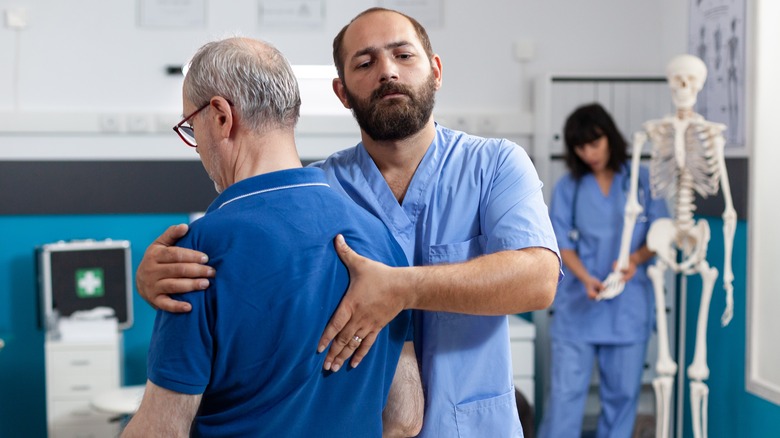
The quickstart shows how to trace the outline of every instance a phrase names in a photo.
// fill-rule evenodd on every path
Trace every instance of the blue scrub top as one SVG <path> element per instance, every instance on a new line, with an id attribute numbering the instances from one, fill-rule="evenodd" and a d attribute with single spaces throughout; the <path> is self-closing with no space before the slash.
<path id="1" fill-rule="evenodd" d="M 616 173 L 608 194 L 604 196 L 592 172 L 585 175 L 578 182 L 570 175 L 565 176 L 556 184 L 551 203 L 550 214 L 560 249 L 576 250 L 584 266 L 592 276 L 603 281 L 612 270 L 613 262 L 618 258 L 624 219 L 624 211 L 630 180 L 628 166 L 623 166 L 620 172 Z M 583 284 L 564 266 L 565 277 L 559 285 L 554 304 L 555 313 L 552 319 L 551 335 L 559 339 L 607 344 L 620 344 L 647 341 L 654 323 L 654 298 L 652 285 L 645 271 L 652 260 L 637 267 L 636 274 L 625 286 L 624 291 L 614 299 L 598 301 L 588 299 Z M 645 244 L 647 233 L 652 222 L 659 218 L 668 216 L 665 199 L 652 199 L 648 168 L 640 166 L 638 199 L 644 210 L 637 219 L 629 251 L 634 252 Z M 575 228 L 574 221 L 579 239 L 573 239 L 571 233 Z"/>
<path id="2" fill-rule="evenodd" d="M 451 130 L 437 124 L 435 137 L 418 167 L 400 205 L 362 143 L 353 148 L 335 154 L 323 162 L 314 163 L 325 171 L 332 186 L 336 187 L 386 224 L 404 250 L 409 262 L 416 266 L 463 262 L 484 254 L 530 247 L 545 247 L 557 253 L 557 245 L 541 190 L 542 184 L 526 152 L 516 144 L 503 139 L 486 139 Z M 522 437 L 514 398 L 507 318 L 503 316 L 478 316 L 440 312 L 415 312 L 415 346 L 421 366 L 426 406 L 422 437 Z"/>
<path id="3" fill-rule="evenodd" d="M 218 273 L 207 290 L 178 295 L 174 298 L 192 303 L 193 311 L 182 315 L 158 311 L 148 358 L 148 378 L 160 387 L 187 394 L 204 394 L 193 428 L 195 436 L 308 437 L 381 437 L 382 431 L 381 414 L 411 320 L 411 311 L 403 312 L 380 332 L 372 349 L 357 368 L 345 367 L 337 374 L 323 371 L 324 355 L 316 352 L 320 336 L 348 286 L 348 273 L 335 252 L 332 239 L 340 232 L 356 250 L 392 266 L 406 266 L 404 253 L 381 222 L 332 189 L 320 169 L 291 169 L 248 178 L 230 186 L 212 203 L 205 216 L 194 223 L 179 245 L 206 252 Z"/>

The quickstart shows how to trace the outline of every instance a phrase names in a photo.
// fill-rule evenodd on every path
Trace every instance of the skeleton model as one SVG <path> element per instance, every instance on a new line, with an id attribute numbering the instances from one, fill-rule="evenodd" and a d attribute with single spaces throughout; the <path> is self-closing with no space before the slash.
<path id="1" fill-rule="evenodd" d="M 642 208 L 637 199 L 638 171 L 642 147 L 649 138 L 652 145 L 650 169 L 652 196 L 668 198 L 674 205 L 674 219 L 659 219 L 652 224 L 647 235 L 647 247 L 656 253 L 656 263 L 647 270 L 653 284 L 656 306 L 659 356 L 656 365 L 657 377 L 653 382 L 656 398 L 657 423 L 655 436 L 666 438 L 669 432 L 671 393 L 677 366 L 670 356 L 664 292 L 664 274 L 667 269 L 685 276 L 696 274 L 702 277 L 702 291 L 697 323 L 695 347 L 693 361 L 686 371 L 690 382 L 690 394 L 694 438 L 707 438 L 707 420 L 708 386 L 703 382 L 710 376 L 707 361 L 706 332 L 710 301 L 719 271 L 707 263 L 706 256 L 710 234 L 709 224 L 704 220 L 694 221 L 694 191 L 704 197 L 716 195 L 720 186 L 725 200 L 724 221 L 724 262 L 723 283 L 726 294 L 726 307 L 721 319 L 723 327 L 730 322 L 733 311 L 733 276 L 731 261 L 736 220 L 724 157 L 724 125 L 707 121 L 693 111 L 697 96 L 706 79 L 707 72 L 705 64 L 696 56 L 682 55 L 672 59 L 667 67 L 667 77 L 676 111 L 675 115 L 644 123 L 642 132 L 634 133 L 630 191 L 625 210 L 625 218 L 620 251 L 615 270 L 604 281 L 606 287 L 598 299 L 611 299 L 623 290 L 622 272 L 628 265 L 628 250 L 636 219 Z M 678 251 L 682 255 L 678 263 Z"/>

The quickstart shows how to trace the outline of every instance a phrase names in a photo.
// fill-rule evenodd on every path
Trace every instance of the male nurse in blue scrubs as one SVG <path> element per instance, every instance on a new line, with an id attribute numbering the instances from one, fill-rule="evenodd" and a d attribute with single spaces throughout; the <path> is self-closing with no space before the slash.
<path id="1" fill-rule="evenodd" d="M 350 288 L 320 340 L 320 351 L 330 344 L 324 366 L 337 372 L 351 355 L 354 368 L 368 352 L 378 331 L 403 309 L 416 309 L 414 345 L 424 381 L 425 409 L 421 437 L 523 437 L 514 398 L 507 315 L 543 309 L 552 303 L 561 271 L 556 241 L 541 190 L 542 184 L 525 150 L 508 140 L 480 138 L 437 125 L 432 116 L 435 93 L 442 84 L 442 61 L 433 51 L 426 30 L 412 18 L 388 9 L 371 8 L 358 15 L 334 39 L 334 61 L 340 76 L 333 83 L 334 91 L 344 106 L 351 109 L 361 129 L 362 142 L 319 163 L 331 184 L 384 222 L 404 250 L 412 268 L 393 268 L 362 257 L 337 238 L 336 246 L 350 273 Z M 215 271 L 207 266 L 207 255 L 171 247 L 187 230 L 183 224 L 167 230 L 147 251 L 136 275 L 139 292 L 153 305 L 174 312 L 190 309 L 165 295 L 205 287 Z"/>

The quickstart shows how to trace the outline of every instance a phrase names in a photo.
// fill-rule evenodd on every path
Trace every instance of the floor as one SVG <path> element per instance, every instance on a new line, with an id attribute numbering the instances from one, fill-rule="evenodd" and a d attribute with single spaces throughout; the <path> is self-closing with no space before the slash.
<path id="1" fill-rule="evenodd" d="M 655 416 L 647 414 L 638 414 L 635 424 L 634 432 L 631 438 L 655 438 Z M 583 424 L 583 430 L 581 438 L 596 438 L 596 430 L 597 417 L 587 417 Z"/>

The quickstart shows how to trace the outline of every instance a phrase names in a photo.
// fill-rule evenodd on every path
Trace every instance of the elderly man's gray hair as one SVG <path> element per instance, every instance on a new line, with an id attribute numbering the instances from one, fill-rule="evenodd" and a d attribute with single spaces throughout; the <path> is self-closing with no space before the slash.
<path id="1" fill-rule="evenodd" d="M 198 50 L 190 62 L 183 86 L 185 98 L 197 107 L 206 104 L 213 96 L 220 96 L 230 101 L 249 126 L 254 130 L 279 127 L 294 127 L 298 120 L 301 102 L 298 84 L 291 67 L 282 53 L 270 44 L 260 41 L 254 41 L 241 38 L 231 38 L 208 43 Z"/>

